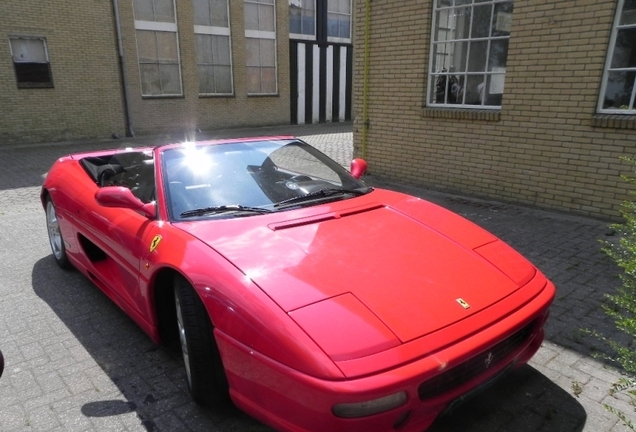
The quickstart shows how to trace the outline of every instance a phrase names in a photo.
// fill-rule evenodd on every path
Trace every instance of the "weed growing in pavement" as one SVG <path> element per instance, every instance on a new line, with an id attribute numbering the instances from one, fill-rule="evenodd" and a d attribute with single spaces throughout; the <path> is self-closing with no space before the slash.
<path id="1" fill-rule="evenodd" d="M 621 269 L 620 277 L 621 283 L 615 294 L 606 295 L 608 302 L 604 307 L 605 313 L 614 320 L 616 328 L 629 337 L 629 342 L 623 343 L 607 338 L 597 332 L 592 331 L 588 332 L 593 334 L 608 345 L 614 352 L 615 356 L 603 355 L 605 359 L 618 363 L 626 373 L 626 377 L 615 383 L 610 393 L 612 395 L 620 393 L 628 396 L 631 405 L 636 406 L 636 348 L 634 344 L 636 337 L 636 198 L 623 202 L 621 209 L 624 222 L 619 224 L 614 224 L 609 227 L 618 237 L 618 241 L 603 241 L 603 250 Z M 635 427 L 626 414 L 605 404 L 606 409 L 616 415 L 632 430 L 636 431 Z M 631 175 L 622 175 L 623 179 L 632 185 L 636 185 L 636 159 L 626 157 L 622 159 L 631 164 L 634 171 Z M 636 191 L 631 190 L 630 194 L 636 197 Z"/>

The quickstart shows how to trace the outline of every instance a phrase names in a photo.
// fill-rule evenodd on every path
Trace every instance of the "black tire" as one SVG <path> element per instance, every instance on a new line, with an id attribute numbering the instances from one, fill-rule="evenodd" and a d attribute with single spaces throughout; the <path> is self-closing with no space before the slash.
<path id="1" fill-rule="evenodd" d="M 194 401 L 205 406 L 224 404 L 229 401 L 228 385 L 218 348 L 212 332 L 213 328 L 207 312 L 202 302 L 190 284 L 181 276 L 176 276 L 174 282 L 175 305 L 179 330 L 179 339 L 184 362 L 188 387 Z"/>
<path id="2" fill-rule="evenodd" d="M 59 267 L 67 270 L 72 268 L 72 266 L 67 255 L 61 231 L 60 232 L 59 222 L 56 209 L 50 196 L 47 196 L 45 206 L 47 229 L 49 243 L 55 260 Z"/>

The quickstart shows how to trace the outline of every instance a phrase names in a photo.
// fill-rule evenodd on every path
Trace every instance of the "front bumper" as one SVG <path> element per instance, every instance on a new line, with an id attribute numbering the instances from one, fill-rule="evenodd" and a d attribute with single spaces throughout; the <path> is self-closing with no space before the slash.
<path id="1" fill-rule="evenodd" d="M 384 431 L 421 431 L 427 428 L 450 404 L 502 375 L 509 370 L 523 366 L 538 350 L 544 337 L 543 326 L 548 314 L 548 308 L 554 296 L 554 286 L 542 277 L 542 289 L 527 302 L 486 328 L 479 328 L 459 341 L 440 348 L 413 360 L 399 355 L 405 351 L 384 352 L 375 359 L 383 362 L 393 354 L 394 368 L 377 368 L 375 373 L 339 381 L 330 381 L 309 376 L 287 367 L 255 351 L 217 330 L 215 334 L 227 373 L 231 396 L 236 405 L 251 415 L 281 431 Z M 402 391 L 406 391 L 407 399 L 404 405 L 382 413 L 360 418 L 348 419 L 336 417 L 331 409 L 337 403 L 353 403 L 381 398 Z M 498 349 L 516 337 L 518 340 L 504 350 Z M 365 364 L 371 364 L 376 356 L 364 358 Z"/>

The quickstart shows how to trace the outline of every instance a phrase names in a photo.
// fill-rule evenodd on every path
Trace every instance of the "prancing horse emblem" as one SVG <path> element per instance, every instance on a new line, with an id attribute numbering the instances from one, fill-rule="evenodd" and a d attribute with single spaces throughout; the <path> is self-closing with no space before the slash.
<path id="1" fill-rule="evenodd" d="M 460 305 L 465 309 L 469 309 L 470 307 L 470 306 L 466 301 L 461 298 L 457 298 L 456 301 L 459 305 Z"/>

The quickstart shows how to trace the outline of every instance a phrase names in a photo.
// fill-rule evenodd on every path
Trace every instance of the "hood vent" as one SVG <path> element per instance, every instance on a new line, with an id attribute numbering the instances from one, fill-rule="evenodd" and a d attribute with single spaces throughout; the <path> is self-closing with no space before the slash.
<path id="1" fill-rule="evenodd" d="M 375 203 L 359 207 L 352 208 L 337 212 L 331 212 L 304 218 L 290 220 L 268 225 L 271 230 L 276 231 L 323 222 L 334 219 L 338 219 L 375 210 L 385 207 L 383 204 Z"/>

